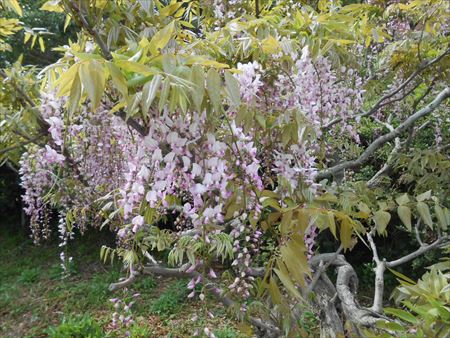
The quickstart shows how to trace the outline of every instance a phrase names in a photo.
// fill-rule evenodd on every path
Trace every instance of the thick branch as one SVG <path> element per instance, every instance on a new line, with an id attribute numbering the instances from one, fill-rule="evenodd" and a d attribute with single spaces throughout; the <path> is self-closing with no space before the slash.
<path id="1" fill-rule="evenodd" d="M 373 258 L 376 264 L 375 275 L 375 287 L 374 298 L 372 308 L 373 311 L 377 313 L 382 313 L 383 309 L 383 304 L 384 282 L 384 273 L 386 266 L 386 260 L 380 260 L 378 253 L 377 248 L 372 236 L 376 232 L 374 227 L 367 235 L 368 241 L 373 253 Z"/>
<path id="2" fill-rule="evenodd" d="M 333 256 L 329 258 L 328 262 L 326 262 L 325 265 L 323 260 L 321 260 L 317 269 L 315 272 L 310 284 L 309 284 L 304 296 L 308 296 L 314 289 L 320 277 L 334 261 L 338 256 L 343 249 L 343 245 L 341 244 L 337 251 L 333 254 Z"/>
<path id="3" fill-rule="evenodd" d="M 416 258 L 433 249 L 445 246 L 450 244 L 450 237 L 446 236 L 447 237 L 441 237 L 439 238 L 431 244 L 425 244 L 415 251 L 394 261 L 386 262 L 386 267 L 391 268 L 404 264 Z"/>
<path id="4" fill-rule="evenodd" d="M 376 316 L 374 316 L 372 312 L 359 306 L 355 298 L 355 294 L 357 289 L 357 276 L 352 266 L 348 263 L 337 268 L 337 273 L 338 271 L 336 286 L 337 293 L 342 305 L 345 316 L 355 325 L 360 326 L 373 327 L 380 318 Z"/>
<path id="5" fill-rule="evenodd" d="M 392 131 L 386 134 L 381 136 L 371 143 L 359 158 L 354 160 L 346 161 L 330 168 L 321 171 L 316 177 L 316 181 L 329 177 L 343 170 L 356 168 L 366 163 L 374 152 L 380 148 L 386 143 L 394 139 L 399 136 L 405 131 L 414 125 L 416 121 L 432 112 L 446 99 L 450 96 L 450 87 L 447 87 L 437 95 L 435 99 L 429 104 L 408 118 L 396 128 Z"/>

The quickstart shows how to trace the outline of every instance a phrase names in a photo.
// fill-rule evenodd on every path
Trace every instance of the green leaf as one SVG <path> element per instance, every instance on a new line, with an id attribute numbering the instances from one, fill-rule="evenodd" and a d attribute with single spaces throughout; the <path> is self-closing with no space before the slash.
<path id="1" fill-rule="evenodd" d="M 377 320 L 376 327 L 379 328 L 386 329 L 397 332 L 399 331 L 402 332 L 406 330 L 403 326 L 395 322 L 391 322 L 383 320 L 379 320 L 378 322 Z"/>
<path id="2" fill-rule="evenodd" d="M 387 269 L 396 276 L 400 278 L 401 280 L 406 282 L 412 285 L 417 284 L 413 280 L 397 271 L 394 270 L 390 268 Z"/>
<path id="3" fill-rule="evenodd" d="M 340 239 L 344 249 L 349 249 L 352 245 L 352 232 L 351 219 L 348 217 L 344 217 L 341 222 L 340 231 Z"/>
<path id="4" fill-rule="evenodd" d="M 375 212 L 373 217 L 378 233 L 383 233 L 385 230 L 391 218 L 391 215 L 387 212 L 382 210 L 378 210 L 380 211 Z"/>
<path id="5" fill-rule="evenodd" d="M 159 74 L 156 74 L 151 81 L 146 83 L 143 88 L 142 96 L 143 114 L 145 115 L 147 114 L 159 88 L 163 77 Z"/>
<path id="6" fill-rule="evenodd" d="M 99 61 L 95 60 L 89 60 L 91 61 L 83 62 L 80 66 L 79 73 L 84 89 L 91 101 L 93 109 L 97 108 L 99 104 L 104 91 L 105 85 L 105 75 L 104 71 L 103 66 Z"/>
<path id="7" fill-rule="evenodd" d="M 334 214 L 330 211 L 326 213 L 326 216 L 328 221 L 328 225 L 329 229 L 335 238 L 337 239 L 336 230 L 336 226 Z"/>
<path id="8" fill-rule="evenodd" d="M 417 205 L 417 209 L 420 216 L 425 223 L 426 224 L 431 228 L 433 227 L 433 224 L 429 208 L 427 204 L 423 202 L 418 202 Z"/>
<path id="9" fill-rule="evenodd" d="M 410 202 L 408 195 L 408 194 L 404 193 L 406 194 L 400 195 L 400 196 L 396 198 L 396 201 L 398 205 L 404 205 Z"/>
<path id="10" fill-rule="evenodd" d="M 128 94 L 128 89 L 126 80 L 122 73 L 116 65 L 110 62 L 109 62 L 105 65 L 107 65 L 112 81 L 114 85 L 125 98 Z"/>
<path id="11" fill-rule="evenodd" d="M 195 108 L 199 111 L 201 111 L 201 108 L 204 96 L 205 88 L 205 76 L 203 68 L 199 65 L 194 65 L 192 68 L 191 78 L 191 82 L 195 85 L 194 86 L 192 90 L 192 97 Z"/>
<path id="12" fill-rule="evenodd" d="M 241 101 L 240 98 L 240 92 L 239 83 L 229 71 L 225 71 L 225 81 L 226 89 L 227 93 L 232 105 L 235 106 L 239 106 Z"/>
<path id="13" fill-rule="evenodd" d="M 405 225 L 409 232 L 410 231 L 411 231 L 412 226 L 411 225 L 411 211 L 409 207 L 402 205 L 400 205 L 397 210 L 398 215 L 403 224 Z"/>
<path id="14" fill-rule="evenodd" d="M 221 84 L 221 80 L 219 75 L 217 71 L 212 68 L 208 70 L 206 82 L 207 82 L 207 88 L 208 94 L 210 98 L 211 103 L 216 111 L 219 111 L 220 106 L 221 102 L 220 97 Z"/>
<path id="15" fill-rule="evenodd" d="M 282 235 L 286 235 L 288 233 L 291 226 L 292 216 L 293 216 L 293 212 L 294 211 L 290 210 L 284 213 L 283 212 L 282 218 L 280 224 L 280 232 Z"/>
<path id="16" fill-rule="evenodd" d="M 446 231 L 448 226 L 444 211 L 438 204 L 435 204 L 435 211 L 436 217 L 440 226 L 442 230 Z"/>
<path id="17" fill-rule="evenodd" d="M 300 300 L 301 296 L 299 292 L 291 280 L 290 277 L 280 270 L 274 268 L 274 270 L 277 275 L 282 283 L 290 294 L 296 298 Z"/>
<path id="18" fill-rule="evenodd" d="M 416 199 L 418 202 L 422 202 L 431 198 L 431 190 L 428 191 L 417 196 Z"/>
<path id="19" fill-rule="evenodd" d="M 161 112 L 162 111 L 167 103 L 168 95 L 169 97 L 170 87 L 170 81 L 169 77 L 165 77 L 167 78 L 164 80 L 162 89 L 160 94 L 160 98 L 158 108 Z"/>
<path id="20" fill-rule="evenodd" d="M 385 313 L 393 315 L 405 321 L 409 322 L 413 324 L 417 324 L 418 321 L 416 317 L 410 313 L 406 311 L 401 309 L 391 308 L 384 308 L 384 311 Z"/>
<path id="21" fill-rule="evenodd" d="M 81 83 L 80 78 L 78 74 L 76 74 L 75 78 L 72 84 L 70 95 L 68 103 L 68 110 L 69 114 L 73 114 L 78 107 L 79 102 L 81 97 Z"/>
<path id="22" fill-rule="evenodd" d="M 165 47 L 170 40 L 174 31 L 175 27 L 175 21 L 171 21 L 169 24 L 155 34 L 150 41 L 149 45 L 149 49 L 152 54 L 155 55 L 159 54 L 161 50 Z"/>

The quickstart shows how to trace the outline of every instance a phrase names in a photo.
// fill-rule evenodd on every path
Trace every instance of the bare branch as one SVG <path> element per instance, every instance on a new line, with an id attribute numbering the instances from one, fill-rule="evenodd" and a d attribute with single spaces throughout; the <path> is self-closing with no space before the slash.
<path id="1" fill-rule="evenodd" d="M 308 286 L 307 290 L 305 292 L 305 297 L 309 295 L 314 289 L 320 277 L 334 261 L 338 256 L 343 249 L 343 245 L 341 244 L 335 253 L 331 256 L 326 264 L 324 264 L 323 260 L 320 261 L 318 269 L 316 270 L 311 282 Z"/>
<path id="2" fill-rule="evenodd" d="M 362 165 L 368 161 L 372 154 L 386 143 L 394 139 L 400 135 L 415 124 L 417 120 L 429 114 L 445 100 L 450 96 L 450 87 L 447 87 L 439 93 L 433 101 L 422 109 L 410 116 L 396 128 L 392 131 L 379 137 L 371 143 L 359 158 L 354 160 L 346 161 L 330 168 L 321 171 L 316 177 L 316 181 L 332 176 L 334 174 L 346 169 L 356 168 Z"/>
<path id="3" fill-rule="evenodd" d="M 450 244 L 450 239 L 449 235 L 444 237 L 439 238 L 431 244 L 423 244 L 420 248 L 413 252 L 396 260 L 388 262 L 386 262 L 386 267 L 391 268 L 404 264 L 433 249 L 445 246 Z"/>
<path id="4" fill-rule="evenodd" d="M 135 130 L 142 136 L 146 136 L 148 133 L 148 132 L 144 126 L 143 126 L 138 122 L 134 119 L 129 117 L 128 119 L 125 111 L 121 110 L 117 112 L 114 114 L 121 118 L 124 122 Z"/>
<path id="5" fill-rule="evenodd" d="M 378 254 L 377 248 L 373 239 L 373 237 L 372 237 L 375 231 L 375 228 L 374 228 L 369 232 L 367 234 L 368 242 L 369 242 L 373 255 L 374 260 L 377 264 L 381 262 L 380 261 Z"/>
<path id="6" fill-rule="evenodd" d="M 185 264 L 178 268 L 169 268 L 156 265 L 145 266 L 142 271 L 145 274 L 153 274 L 161 276 L 179 278 L 192 277 L 196 277 L 200 275 L 200 273 L 196 271 L 187 271 L 190 265 L 189 264 Z M 210 281 L 204 280 L 204 285 L 205 289 L 215 296 L 221 303 L 227 307 L 235 305 L 234 301 L 225 295 L 223 291 Z M 280 329 L 273 325 L 272 324 L 263 322 L 260 318 L 250 316 L 248 320 L 251 324 L 262 330 L 267 332 L 273 336 L 277 336 L 281 333 Z M 114 291 L 127 286 L 134 282 L 138 272 L 132 271 L 129 278 L 121 282 L 111 284 L 109 288 L 110 291 Z"/>
<path id="7" fill-rule="evenodd" d="M 122 281 L 115 283 L 111 283 L 109 287 L 109 291 L 113 292 L 126 287 L 130 285 L 135 282 L 136 279 L 139 274 L 137 271 L 136 272 L 131 264 L 130 267 L 130 273 L 129 277 Z"/>
<path id="8" fill-rule="evenodd" d="M 383 309 L 383 304 L 384 282 L 384 274 L 386 263 L 384 259 L 380 260 L 378 253 L 377 248 L 372 236 L 375 232 L 375 227 L 369 232 L 367 234 L 367 238 L 373 253 L 373 258 L 376 264 L 375 275 L 375 289 L 374 296 L 373 305 L 371 309 L 376 313 L 382 313 Z"/>

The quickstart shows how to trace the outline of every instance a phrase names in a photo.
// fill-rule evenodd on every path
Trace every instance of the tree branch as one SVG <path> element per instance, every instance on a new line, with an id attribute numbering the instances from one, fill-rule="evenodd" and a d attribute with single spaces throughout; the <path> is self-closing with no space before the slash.
<path id="1" fill-rule="evenodd" d="M 316 177 L 316 181 L 319 181 L 343 170 L 356 168 L 367 162 L 372 154 L 386 143 L 394 139 L 402 134 L 406 130 L 413 126 L 416 121 L 432 112 L 446 99 L 450 96 L 450 87 L 447 87 L 439 93 L 433 101 L 422 109 L 410 116 L 394 130 L 386 134 L 381 136 L 371 143 L 359 158 L 354 160 L 346 161 L 330 168 L 321 171 Z"/>
<path id="2" fill-rule="evenodd" d="M 313 291 L 320 277 L 334 261 L 338 256 L 343 249 L 343 245 L 341 244 L 336 252 L 331 256 L 326 264 L 325 265 L 323 260 L 320 261 L 318 268 L 315 272 L 310 284 L 309 284 L 307 289 L 305 292 L 305 298 Z"/>
<path id="3" fill-rule="evenodd" d="M 449 235 L 444 237 L 439 238 L 431 244 L 423 244 L 420 248 L 413 252 L 396 260 L 388 262 L 386 262 L 386 267 L 391 268 L 404 264 L 433 249 L 445 246 L 450 244 L 450 239 Z"/>
<path id="4" fill-rule="evenodd" d="M 151 265 L 143 267 L 142 270 L 142 274 L 152 274 L 166 277 L 183 278 L 190 278 L 202 275 L 196 271 L 188 271 L 190 264 L 187 263 L 178 268 L 169 268 L 158 265 Z M 204 280 L 204 285 L 205 289 L 215 296 L 225 307 L 235 306 L 235 302 L 224 294 L 215 284 L 210 282 L 211 281 Z M 273 325 L 272 324 L 263 322 L 260 318 L 249 316 L 248 320 L 251 324 L 260 329 L 267 332 L 273 336 L 277 336 L 281 333 L 280 329 Z M 130 268 L 130 276 L 123 281 L 110 284 L 109 289 L 111 291 L 116 291 L 133 283 L 139 274 L 140 273 Z"/>
<path id="5" fill-rule="evenodd" d="M 80 21 L 83 28 L 85 28 L 88 32 L 95 40 L 99 46 L 105 59 L 109 60 L 108 61 L 112 60 L 112 56 L 107 46 L 101 37 L 98 31 L 92 26 L 89 23 L 79 7 L 76 5 L 74 1 L 70 1 L 69 6 L 74 16 L 74 17 L 79 18 Z"/>
<path id="6" fill-rule="evenodd" d="M 132 284 L 136 279 L 139 274 L 139 272 L 135 271 L 132 264 L 131 266 L 130 264 L 130 276 L 124 280 L 116 283 L 111 283 L 108 289 L 109 289 L 109 291 L 113 292 L 126 287 Z"/>
<path id="7" fill-rule="evenodd" d="M 384 274 L 386 266 L 386 259 L 380 260 L 378 253 L 377 248 L 372 236 L 375 232 L 375 227 L 369 232 L 367 234 L 367 238 L 373 253 L 373 258 L 376 264 L 375 275 L 375 288 L 374 295 L 373 304 L 371 309 L 376 313 L 382 313 L 383 309 L 383 304 L 384 282 Z"/>
<path id="8" fill-rule="evenodd" d="M 348 119 L 352 119 L 359 118 L 371 115 L 375 113 L 380 108 L 390 103 L 385 103 L 384 101 L 392 97 L 405 88 L 413 79 L 427 68 L 438 62 L 447 55 L 450 54 L 450 48 L 447 48 L 442 54 L 426 63 L 421 66 L 413 73 L 398 87 L 392 91 L 386 94 L 377 101 L 371 109 L 366 112 L 349 117 Z M 342 121 L 342 117 L 338 117 L 327 124 L 322 129 L 326 130 L 335 124 Z"/>

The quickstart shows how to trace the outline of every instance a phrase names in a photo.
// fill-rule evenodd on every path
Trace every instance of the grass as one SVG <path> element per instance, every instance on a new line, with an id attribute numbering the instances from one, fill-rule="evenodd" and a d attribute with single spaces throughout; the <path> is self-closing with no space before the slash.
<path id="1" fill-rule="evenodd" d="M 126 291 L 120 291 L 114 294 L 108 291 L 109 284 L 118 280 L 121 276 L 120 265 L 105 265 L 100 262 L 99 249 L 106 239 L 100 234 L 95 234 L 72 243 L 68 254 L 73 256 L 74 264 L 71 268 L 72 276 L 61 280 L 61 270 L 59 258 L 60 249 L 57 244 L 47 244 L 37 247 L 26 236 L 0 231 L 0 337 L 51 337 L 55 338 L 84 337 L 123 337 L 126 330 L 131 337 L 189 337 L 207 327 L 220 338 L 238 338 L 245 337 L 236 330 L 234 321 L 226 316 L 225 309 L 219 305 L 212 305 L 209 301 L 207 310 L 200 301 L 187 299 L 187 280 L 178 280 L 148 277 L 140 279 Z M 128 298 L 135 293 L 141 293 L 132 309 L 135 323 L 125 330 L 114 332 L 109 327 L 113 310 L 113 306 L 109 299 L 115 297 Z M 208 317 L 208 311 L 215 314 L 214 318 Z M 192 321 L 194 314 L 198 316 L 198 320 Z"/>

